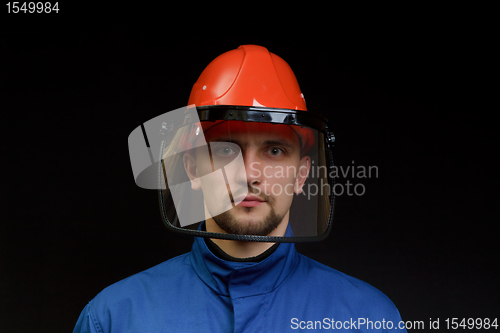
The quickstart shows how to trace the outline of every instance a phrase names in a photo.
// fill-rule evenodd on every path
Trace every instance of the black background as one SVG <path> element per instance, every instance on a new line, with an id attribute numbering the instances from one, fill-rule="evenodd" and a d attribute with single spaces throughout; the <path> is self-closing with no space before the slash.
<path id="1" fill-rule="evenodd" d="M 497 74 L 492 63 L 495 40 L 489 33 L 493 25 L 484 14 L 488 11 L 426 9 L 419 13 L 403 8 L 380 9 L 385 15 L 349 10 L 349 19 L 333 7 L 321 17 L 302 14 L 300 6 L 292 14 L 264 15 L 265 11 L 248 19 L 235 14 L 194 17 L 187 12 L 162 11 L 160 16 L 137 17 L 133 7 L 96 16 L 94 10 L 60 5 L 60 14 L 6 14 L 3 8 L 0 48 L 1 65 L 2 187 L 0 233 L 0 332 L 70 332 L 85 304 L 107 285 L 190 250 L 192 238 L 168 232 L 162 225 L 155 192 L 135 187 L 126 143 L 129 133 L 142 122 L 186 104 L 192 85 L 209 62 L 220 54 L 244 44 L 260 44 L 285 59 L 294 70 L 310 110 L 327 115 L 337 138 L 334 154 L 336 164 L 345 167 L 351 165 L 378 166 L 378 178 L 350 180 L 364 183 L 367 192 L 362 196 L 343 195 L 337 198 L 333 231 L 325 242 L 296 245 L 300 252 L 377 287 L 396 303 L 404 320 L 440 320 L 444 331 L 444 318 L 499 317 L 498 197 L 492 172 L 498 149 L 495 144 L 497 103 L 487 104 L 487 98 L 498 95 Z"/>

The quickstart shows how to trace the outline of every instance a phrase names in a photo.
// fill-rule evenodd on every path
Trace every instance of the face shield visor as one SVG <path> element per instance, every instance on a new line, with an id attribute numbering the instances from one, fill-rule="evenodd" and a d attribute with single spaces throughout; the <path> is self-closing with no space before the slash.
<path id="1" fill-rule="evenodd" d="M 187 107 L 168 112 L 150 120 L 135 129 L 129 136 L 129 151 L 136 184 L 142 188 L 158 190 L 161 215 L 167 228 L 186 234 L 221 239 L 270 242 L 293 242 L 322 240 L 329 232 L 333 215 L 333 179 L 330 175 L 333 163 L 330 149 L 333 143 L 333 136 L 328 130 L 325 118 L 312 112 L 255 107 L 219 105 L 215 106 Z M 291 231 L 286 232 L 289 224 Z"/>

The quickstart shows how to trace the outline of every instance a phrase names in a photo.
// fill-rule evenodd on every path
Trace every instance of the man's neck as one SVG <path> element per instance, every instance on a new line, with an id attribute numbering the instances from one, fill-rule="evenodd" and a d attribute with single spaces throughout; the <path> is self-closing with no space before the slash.
<path id="1" fill-rule="evenodd" d="M 218 239 L 204 239 L 207 245 L 211 252 L 219 258 L 225 260 L 229 261 L 246 262 L 259 262 L 263 260 L 273 253 L 279 243 L 268 243 L 272 245 L 268 249 L 261 253 L 257 255 L 252 255 L 248 256 L 248 253 L 244 254 L 243 253 L 243 257 L 235 257 L 227 253 L 223 250 L 215 243 Z"/>
<path id="2" fill-rule="evenodd" d="M 245 258 L 256 257 L 264 252 L 274 245 L 274 243 L 255 242 L 239 241 L 228 240 L 216 239 L 211 239 L 219 248 L 227 254 L 232 257 L 239 258 Z"/>

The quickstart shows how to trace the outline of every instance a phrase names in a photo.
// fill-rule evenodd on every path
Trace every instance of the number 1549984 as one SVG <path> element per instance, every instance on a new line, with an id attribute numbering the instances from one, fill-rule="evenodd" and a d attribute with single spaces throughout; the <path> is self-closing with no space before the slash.
<path id="1" fill-rule="evenodd" d="M 54 3 L 48 2 L 8 2 L 6 5 L 8 9 L 8 13 L 15 13 L 13 14 L 22 13 L 59 13 L 58 2 Z"/>

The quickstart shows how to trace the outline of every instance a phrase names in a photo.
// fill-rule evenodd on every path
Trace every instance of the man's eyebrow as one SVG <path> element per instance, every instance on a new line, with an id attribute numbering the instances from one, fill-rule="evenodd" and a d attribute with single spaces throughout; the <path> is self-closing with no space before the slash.
<path id="1" fill-rule="evenodd" d="M 279 145 L 284 146 L 290 149 L 292 149 L 295 147 L 288 141 L 283 139 L 281 140 L 267 140 L 262 143 L 265 145 Z"/>
<path id="2" fill-rule="evenodd" d="M 261 143 L 261 145 L 271 146 L 274 145 L 282 146 L 286 147 L 290 149 L 294 149 L 294 147 L 292 143 L 291 144 L 288 140 L 280 139 L 282 140 L 279 139 L 275 140 L 266 140 Z M 208 140 L 211 142 L 228 142 L 236 144 L 241 147 L 243 147 L 247 145 L 247 144 L 235 139 L 223 137 L 219 137 L 214 139 Z"/>
<path id="3" fill-rule="evenodd" d="M 208 140 L 208 142 L 227 142 L 236 144 L 241 147 L 242 147 L 243 143 L 237 140 L 229 138 L 223 137 L 219 137 L 217 138 Z"/>

